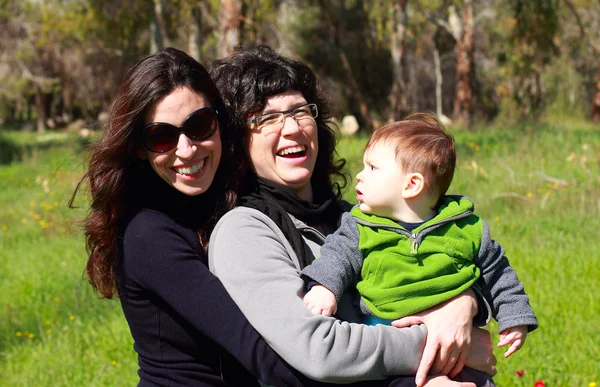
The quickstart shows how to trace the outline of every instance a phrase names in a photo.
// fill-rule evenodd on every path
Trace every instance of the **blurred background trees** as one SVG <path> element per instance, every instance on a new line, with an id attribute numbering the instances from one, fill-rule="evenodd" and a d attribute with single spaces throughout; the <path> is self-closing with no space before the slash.
<path id="1" fill-rule="evenodd" d="M 268 44 L 286 54 L 308 62 L 319 76 L 336 109 L 337 117 L 350 114 L 356 117 L 361 130 L 371 130 L 386 121 L 399 119 L 414 111 L 433 110 L 441 119 L 467 128 L 484 123 L 548 119 L 559 116 L 600 121 L 600 2 L 585 0 L 304 0 L 0 0 L 0 119 L 8 126 L 37 131 L 97 123 L 126 70 L 143 57 L 163 47 L 172 46 L 185 50 L 207 66 L 215 59 L 231 54 L 237 45 L 253 42 Z"/>

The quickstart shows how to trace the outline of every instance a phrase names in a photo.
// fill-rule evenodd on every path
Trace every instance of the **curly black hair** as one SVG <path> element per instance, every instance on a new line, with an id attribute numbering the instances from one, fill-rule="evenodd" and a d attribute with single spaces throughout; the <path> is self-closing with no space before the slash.
<path id="1" fill-rule="evenodd" d="M 248 157 L 246 153 L 248 138 L 248 118 L 263 110 L 269 97 L 290 91 L 300 91 L 308 103 L 316 103 L 319 112 L 317 120 L 319 151 L 311 181 L 315 196 L 333 196 L 341 200 L 342 190 L 348 182 L 348 175 L 342 171 L 346 161 L 340 157 L 335 150 L 337 134 L 333 123 L 328 99 L 321 89 L 314 72 L 305 64 L 299 61 L 282 56 L 266 45 L 252 45 L 245 48 L 239 48 L 232 56 L 213 62 L 209 71 L 222 96 L 230 118 L 229 137 L 240 142 L 233 147 L 241 152 L 237 156 L 242 178 L 239 183 L 244 184 L 247 177 L 251 176 Z"/>

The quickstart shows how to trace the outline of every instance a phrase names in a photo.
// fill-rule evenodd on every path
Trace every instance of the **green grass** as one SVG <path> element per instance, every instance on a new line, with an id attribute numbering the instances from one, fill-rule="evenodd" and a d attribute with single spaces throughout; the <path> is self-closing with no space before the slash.
<path id="1" fill-rule="evenodd" d="M 100 301 L 83 276 L 86 258 L 82 235 L 75 221 L 84 215 L 84 211 L 67 208 L 70 195 L 83 171 L 79 142 L 62 142 L 46 149 L 32 151 L 24 162 L 0 166 L 0 239 L 0 316 L 0 372 L 3 386 L 136 385 L 136 361 L 132 348 L 132 340 L 117 301 Z M 85 207 L 87 198 L 82 197 L 79 202 Z"/>
<path id="2" fill-rule="evenodd" d="M 599 315 L 600 239 L 597 231 L 600 227 L 600 159 L 597 148 L 597 129 L 583 126 L 560 128 L 546 126 L 538 128 L 493 129 L 477 132 L 454 131 L 459 157 L 457 173 L 449 192 L 468 195 L 475 201 L 477 213 L 488 221 L 492 234 L 505 248 L 508 256 L 524 284 L 539 319 L 540 328 L 529 336 L 523 349 L 508 359 L 502 359 L 502 350 L 496 350 L 499 372 L 496 378 L 498 386 L 533 386 L 536 380 L 544 380 L 547 386 L 588 386 L 592 382 L 600 383 L 600 352 L 596 319 Z M 99 300 L 83 277 L 86 258 L 82 234 L 74 221 L 84 216 L 87 197 L 79 197 L 80 210 L 68 209 L 68 201 L 78 179 L 83 172 L 83 157 L 79 140 L 68 138 L 41 149 L 32 147 L 26 157 L 0 166 L 0 316 L 0 386 L 135 385 L 137 364 L 132 341 L 117 300 Z M 349 171 L 353 177 L 360 169 L 365 138 L 343 138 L 339 147 L 340 154 L 347 158 Z M 35 135 L 8 134 L 13 142 L 26 143 L 37 142 Z M 346 199 L 354 201 L 351 182 L 346 191 Z M 515 370 L 526 370 L 523 377 L 517 377 Z"/>

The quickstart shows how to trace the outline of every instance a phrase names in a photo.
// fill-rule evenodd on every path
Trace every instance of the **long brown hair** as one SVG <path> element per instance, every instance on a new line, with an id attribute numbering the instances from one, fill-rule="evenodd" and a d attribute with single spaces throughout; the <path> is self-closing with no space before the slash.
<path id="1" fill-rule="evenodd" d="M 219 112 L 219 123 L 221 128 L 227 128 L 226 111 L 219 93 L 206 69 L 195 60 L 182 51 L 172 48 L 167 48 L 143 59 L 128 71 L 111 104 L 107 120 L 104 125 L 102 137 L 92 146 L 88 169 L 75 191 L 71 200 L 72 204 L 81 182 L 88 180 L 92 200 L 90 212 L 83 221 L 87 248 L 89 256 L 86 268 L 87 277 L 92 286 L 105 297 L 110 298 L 116 294 L 116 268 L 117 238 L 132 204 L 128 191 L 132 189 L 132 181 L 135 174 L 139 173 L 141 161 L 136 157 L 136 151 L 141 145 L 141 129 L 144 123 L 144 115 L 149 107 L 178 87 L 187 87 L 205 96 L 213 108 Z M 215 219 L 233 205 L 235 197 L 232 192 L 223 193 L 226 199 L 216 206 L 213 216 Z M 226 159 L 231 143 L 226 137 L 228 131 L 220 130 L 223 147 L 222 158 Z M 205 249 L 210 230 L 199 230 L 199 237 Z M 223 172 L 221 166 L 217 173 Z"/>

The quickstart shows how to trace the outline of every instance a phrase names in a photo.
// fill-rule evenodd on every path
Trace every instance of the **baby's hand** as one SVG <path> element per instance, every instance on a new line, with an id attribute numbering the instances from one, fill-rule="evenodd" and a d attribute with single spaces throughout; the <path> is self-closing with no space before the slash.
<path id="1" fill-rule="evenodd" d="M 525 341 L 528 331 L 527 326 L 519 326 L 515 327 L 509 328 L 499 333 L 500 340 L 497 347 L 502 347 L 507 345 L 512 344 L 508 350 L 504 353 L 504 357 L 507 358 L 522 347 Z"/>
<path id="2" fill-rule="evenodd" d="M 334 294 L 328 289 L 321 285 L 314 285 L 311 289 L 304 297 L 303 300 L 304 304 L 309 308 L 314 315 L 332 316 L 337 311 L 337 303 Z"/>

